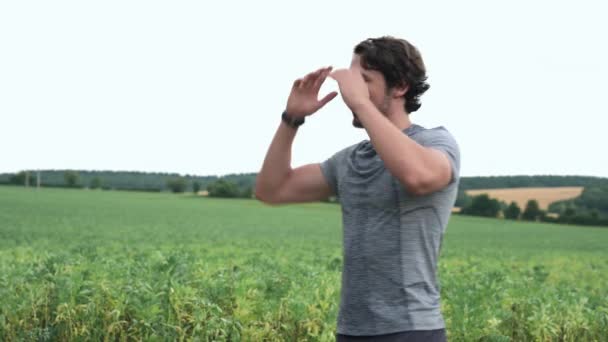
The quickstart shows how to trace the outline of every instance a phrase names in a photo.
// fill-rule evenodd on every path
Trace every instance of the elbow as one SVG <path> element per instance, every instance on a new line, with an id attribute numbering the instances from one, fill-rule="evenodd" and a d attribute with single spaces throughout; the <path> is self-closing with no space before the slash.
<path id="1" fill-rule="evenodd" d="M 283 179 L 283 181 L 277 182 L 271 182 L 269 183 L 259 179 L 256 182 L 254 192 L 255 198 L 261 202 L 268 205 L 277 205 L 286 203 L 284 193 L 284 185 L 291 171 Z"/>
<path id="2" fill-rule="evenodd" d="M 271 192 L 266 191 L 262 191 L 264 190 L 257 187 L 256 186 L 255 193 L 255 198 L 259 201 L 265 204 L 270 205 L 276 205 L 280 204 L 280 202 L 276 196 L 271 195 Z"/>
<path id="3" fill-rule="evenodd" d="M 267 186 L 264 186 L 263 182 L 258 178 L 255 183 L 254 188 L 254 195 L 255 199 L 261 202 L 268 204 L 269 203 L 270 195 L 269 197 L 270 192 Z"/>
<path id="4" fill-rule="evenodd" d="M 404 177 L 401 181 L 407 191 L 408 194 L 418 197 L 418 196 L 422 196 L 430 194 L 432 192 L 430 187 L 429 187 L 427 182 L 421 177 L 417 177 L 407 176 L 409 177 Z"/>
<path id="5" fill-rule="evenodd" d="M 266 203 L 270 202 L 269 201 L 269 197 L 267 192 L 258 185 L 256 185 L 254 192 L 255 199 L 256 199 L 261 202 Z"/>
<path id="6" fill-rule="evenodd" d="M 451 178 L 451 174 L 449 170 L 444 174 L 436 173 L 426 172 L 411 176 L 402 177 L 402 182 L 408 193 L 414 196 L 423 196 L 431 194 L 440 190 L 449 185 Z"/>
<path id="7" fill-rule="evenodd" d="M 431 192 L 426 188 L 422 186 L 418 185 L 419 186 L 413 186 L 407 187 L 408 193 L 416 197 L 424 196 L 430 194 Z"/>

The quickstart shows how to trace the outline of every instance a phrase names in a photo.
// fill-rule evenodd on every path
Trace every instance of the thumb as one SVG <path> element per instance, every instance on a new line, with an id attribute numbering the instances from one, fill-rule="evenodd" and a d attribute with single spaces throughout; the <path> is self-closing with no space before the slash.
<path id="1" fill-rule="evenodd" d="M 338 94 L 337 92 L 333 91 L 325 96 L 324 98 L 320 100 L 320 107 L 318 108 L 322 107 L 335 98 Z"/>

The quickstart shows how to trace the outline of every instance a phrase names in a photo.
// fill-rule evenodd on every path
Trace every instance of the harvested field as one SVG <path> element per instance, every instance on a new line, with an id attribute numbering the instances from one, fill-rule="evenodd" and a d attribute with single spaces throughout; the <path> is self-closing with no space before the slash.
<path id="1" fill-rule="evenodd" d="M 582 187 L 544 187 L 540 188 L 515 188 L 467 190 L 466 192 L 469 196 L 473 196 L 485 193 L 492 197 L 508 203 L 515 201 L 523 210 L 528 200 L 533 199 L 537 200 L 541 209 L 546 210 L 550 203 L 558 201 L 570 199 L 578 197 L 582 192 L 584 188 Z"/>

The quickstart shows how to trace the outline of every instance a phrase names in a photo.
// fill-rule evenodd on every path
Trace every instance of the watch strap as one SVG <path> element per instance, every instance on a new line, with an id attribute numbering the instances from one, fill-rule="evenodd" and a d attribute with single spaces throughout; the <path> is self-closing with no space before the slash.
<path id="1" fill-rule="evenodd" d="M 289 126 L 293 128 L 297 128 L 302 125 L 305 121 L 304 117 L 299 118 L 295 118 L 291 116 L 285 111 L 284 110 L 281 117 L 283 121 L 284 122 Z"/>

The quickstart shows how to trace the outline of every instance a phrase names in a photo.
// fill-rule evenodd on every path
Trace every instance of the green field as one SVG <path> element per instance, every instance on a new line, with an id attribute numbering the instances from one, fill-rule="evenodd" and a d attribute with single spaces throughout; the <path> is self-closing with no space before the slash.
<path id="1" fill-rule="evenodd" d="M 104 340 L 333 341 L 340 289 L 341 255 L 341 220 L 339 206 L 331 204 L 313 204 L 272 208 L 251 200 L 219 200 L 167 194 L 45 189 L 39 190 L 0 186 L 0 340 Z M 449 341 L 608 341 L 608 229 L 513 222 L 455 216 L 448 227 L 440 261 L 442 304 Z"/>

